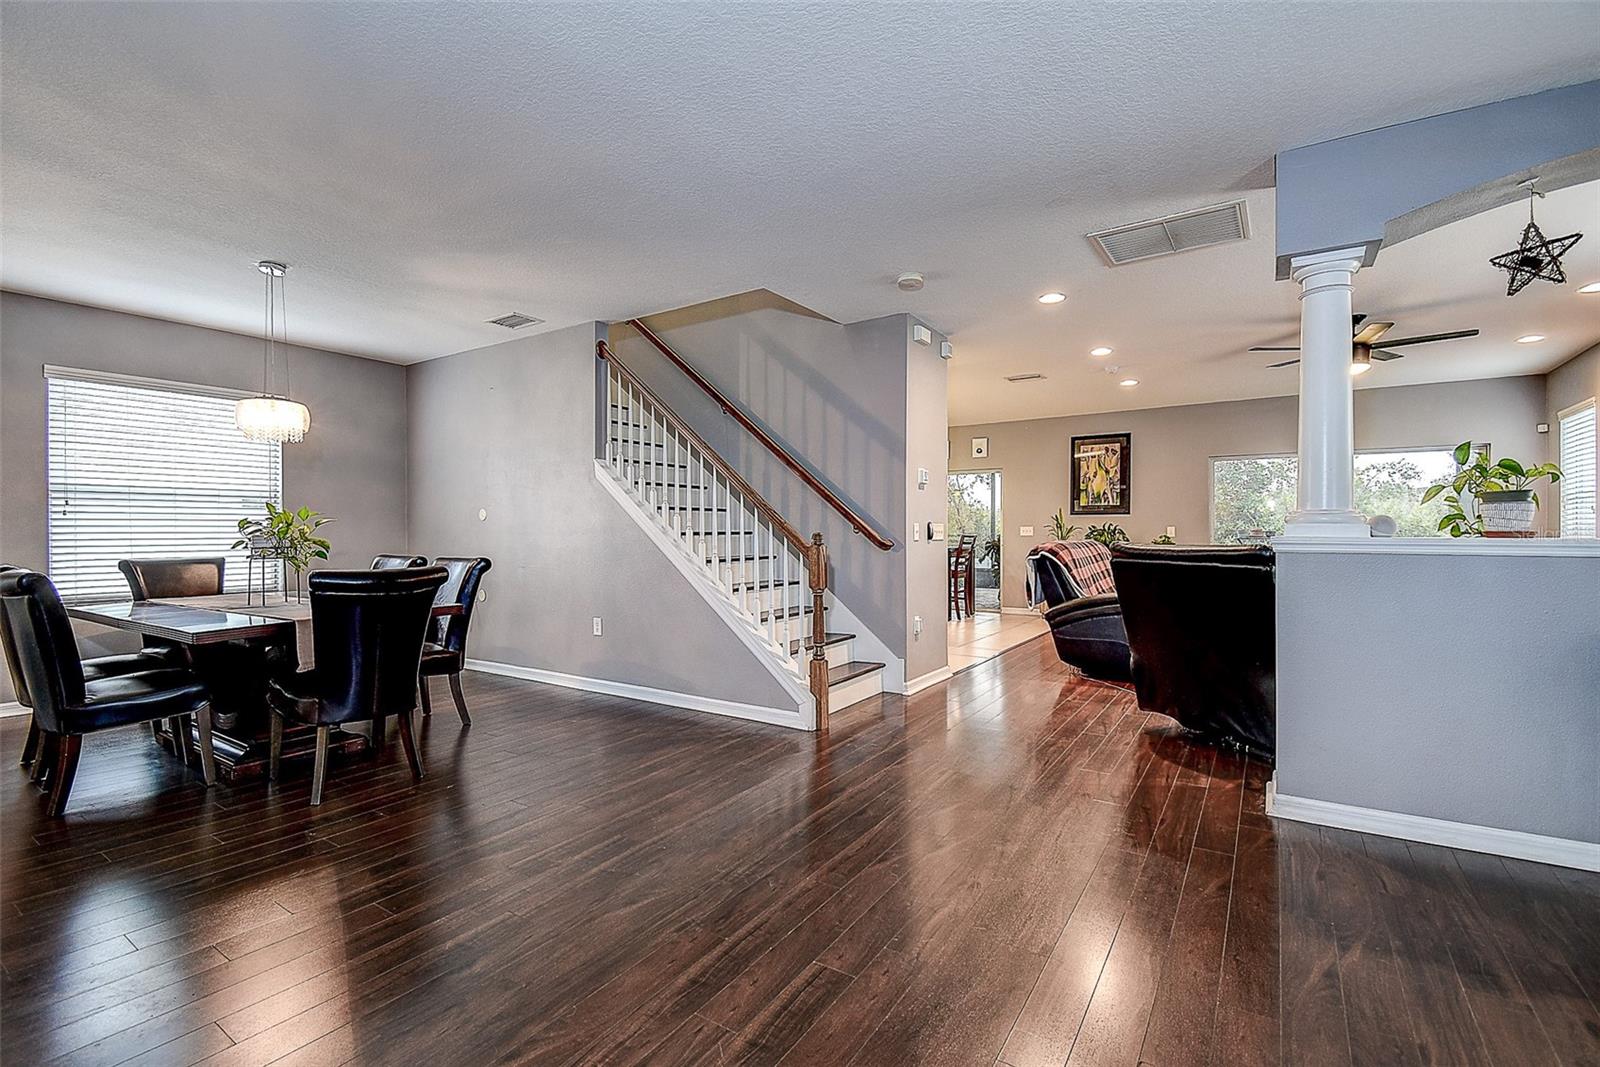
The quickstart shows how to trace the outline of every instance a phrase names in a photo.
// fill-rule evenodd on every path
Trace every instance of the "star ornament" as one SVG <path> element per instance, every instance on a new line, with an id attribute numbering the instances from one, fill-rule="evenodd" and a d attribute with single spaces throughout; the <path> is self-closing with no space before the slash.
<path id="1" fill-rule="evenodd" d="M 1491 258 L 1490 264 L 1509 273 L 1507 296 L 1514 296 L 1537 277 L 1560 285 L 1567 280 L 1559 260 L 1583 237 L 1582 232 L 1548 240 L 1531 219 L 1524 230 L 1518 248 Z"/>

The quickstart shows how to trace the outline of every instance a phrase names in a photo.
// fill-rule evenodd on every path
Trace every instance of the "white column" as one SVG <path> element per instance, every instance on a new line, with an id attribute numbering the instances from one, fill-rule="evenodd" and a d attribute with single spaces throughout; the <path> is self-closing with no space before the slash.
<path id="1" fill-rule="evenodd" d="M 1301 285 L 1301 341 L 1297 509 L 1287 517 L 1284 538 L 1319 539 L 1371 536 L 1364 517 L 1353 508 L 1354 455 L 1352 382 L 1349 368 L 1352 360 L 1352 278 L 1361 265 L 1362 249 L 1354 248 L 1297 257 L 1291 261 L 1291 277 Z"/>

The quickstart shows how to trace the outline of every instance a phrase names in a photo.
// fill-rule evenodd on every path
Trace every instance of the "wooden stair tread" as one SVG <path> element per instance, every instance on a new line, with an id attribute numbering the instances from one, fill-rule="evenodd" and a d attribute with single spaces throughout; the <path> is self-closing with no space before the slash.
<path id="1" fill-rule="evenodd" d="M 847 642 L 855 638 L 856 634 L 829 632 L 824 635 L 823 647 L 830 647 Z M 802 640 L 790 641 L 790 655 L 799 655 L 803 650 L 811 647 L 811 641 L 809 637 Z"/>
<path id="2" fill-rule="evenodd" d="M 830 687 L 841 684 L 883 669 L 886 664 L 864 661 L 852 661 L 830 669 L 828 675 L 828 683 Z"/>

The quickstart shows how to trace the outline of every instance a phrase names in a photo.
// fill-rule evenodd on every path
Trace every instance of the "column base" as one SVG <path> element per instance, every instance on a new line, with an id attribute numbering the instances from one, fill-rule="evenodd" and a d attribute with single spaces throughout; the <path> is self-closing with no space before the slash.
<path id="1" fill-rule="evenodd" d="M 1352 510 L 1306 510 L 1291 513 L 1286 519 L 1285 530 L 1279 539 L 1302 540 L 1317 540 L 1367 538 L 1371 536 L 1371 531 L 1364 516 Z"/>

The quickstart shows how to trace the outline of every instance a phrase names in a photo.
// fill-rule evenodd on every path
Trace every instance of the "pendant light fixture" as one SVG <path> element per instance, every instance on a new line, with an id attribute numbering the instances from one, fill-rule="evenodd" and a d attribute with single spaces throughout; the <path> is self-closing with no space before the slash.
<path id="1" fill-rule="evenodd" d="M 1580 232 L 1548 240 L 1534 221 L 1534 205 L 1536 200 L 1546 195 L 1535 188 L 1537 178 L 1519 183 L 1529 190 L 1529 219 L 1516 248 L 1490 259 L 1490 264 L 1509 273 L 1507 296 L 1514 296 L 1535 279 L 1541 279 L 1564 285 L 1566 278 L 1560 260 L 1584 235 Z"/>
<path id="2" fill-rule="evenodd" d="M 263 260 L 256 265 L 265 278 L 264 344 L 262 390 L 260 395 L 239 400 L 236 405 L 236 425 L 246 438 L 256 441 L 280 443 L 301 441 L 310 426 L 310 413 L 306 406 L 289 398 L 289 360 L 283 280 L 288 268 L 281 262 Z M 274 358 L 280 345 L 282 349 L 281 393 L 274 391 Z"/>

